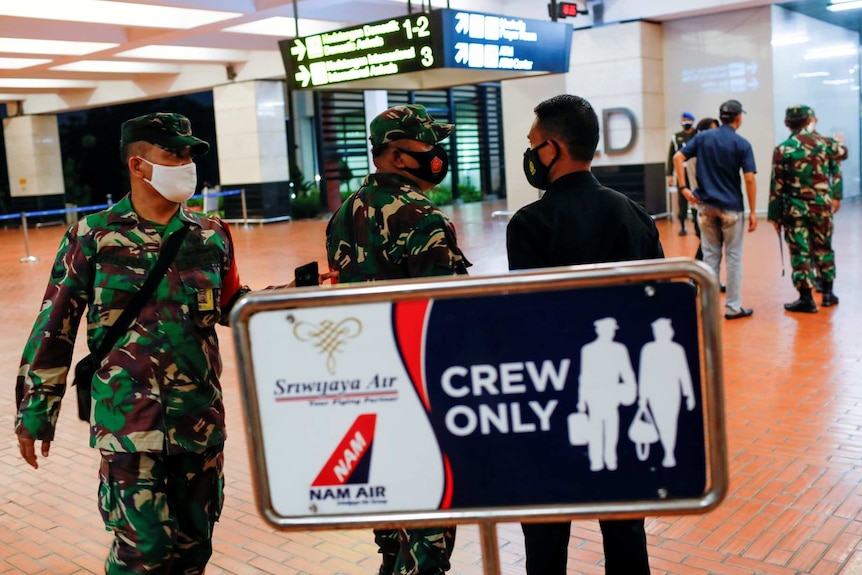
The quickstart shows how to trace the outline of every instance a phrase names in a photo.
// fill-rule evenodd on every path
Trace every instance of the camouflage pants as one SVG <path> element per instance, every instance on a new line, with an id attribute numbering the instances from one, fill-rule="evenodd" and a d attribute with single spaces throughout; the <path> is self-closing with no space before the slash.
<path id="1" fill-rule="evenodd" d="M 99 506 L 106 529 L 114 532 L 114 539 L 105 565 L 106 575 L 123 575 L 145 573 L 152 575 L 201 575 L 212 553 L 211 541 L 214 523 L 218 520 L 223 501 L 223 446 L 218 446 L 201 452 L 172 455 L 160 453 L 118 453 L 103 451 L 100 469 Z"/>
<path id="2" fill-rule="evenodd" d="M 793 270 L 792 279 L 794 286 L 798 289 L 813 289 L 815 276 L 812 261 L 822 280 L 828 282 L 834 281 L 836 276 L 835 255 L 831 245 L 833 226 L 833 220 L 831 212 L 821 214 L 812 214 L 799 218 L 792 218 L 784 222 L 785 238 L 790 255 L 790 262 Z"/>
<path id="3" fill-rule="evenodd" d="M 379 575 L 437 575 L 448 571 L 450 567 L 449 561 L 454 547 L 456 531 L 456 526 L 387 530 L 374 530 L 375 540 L 382 555 L 382 562 Z"/>

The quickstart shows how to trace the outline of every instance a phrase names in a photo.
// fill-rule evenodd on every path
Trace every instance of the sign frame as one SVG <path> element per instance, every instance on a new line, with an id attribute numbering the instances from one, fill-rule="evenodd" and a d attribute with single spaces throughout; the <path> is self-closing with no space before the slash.
<path id="1" fill-rule="evenodd" d="M 716 507 L 726 495 L 729 485 L 721 355 L 721 303 L 718 281 L 706 265 L 687 258 L 563 267 L 478 277 L 452 277 L 354 284 L 330 289 L 304 288 L 251 292 L 238 301 L 231 315 L 240 381 L 255 495 L 259 511 L 271 526 L 284 530 L 351 529 L 363 527 L 422 526 L 458 523 L 479 523 L 490 530 L 497 521 L 557 521 L 590 518 L 615 519 L 642 517 L 646 515 L 672 515 L 704 513 Z M 274 510 L 264 458 L 262 424 L 254 376 L 249 321 L 258 312 L 326 306 L 523 293 L 545 290 L 598 287 L 665 281 L 689 281 L 696 287 L 698 345 L 706 458 L 706 490 L 698 497 L 653 500 L 435 510 L 316 515 L 283 517 Z"/>

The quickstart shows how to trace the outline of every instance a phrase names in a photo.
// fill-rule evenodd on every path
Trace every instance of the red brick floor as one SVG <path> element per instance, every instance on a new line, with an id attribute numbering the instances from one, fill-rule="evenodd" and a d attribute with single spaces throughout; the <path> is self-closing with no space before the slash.
<path id="1" fill-rule="evenodd" d="M 729 497 L 714 511 L 705 515 L 647 519 L 652 574 L 708 575 L 862 575 L 862 347 L 862 202 L 847 202 L 835 221 L 840 305 L 811 316 L 786 314 L 781 304 L 795 298 L 789 276 L 782 277 L 776 235 L 766 221 L 745 240 L 743 303 L 755 309 L 754 318 L 725 323 L 723 330 L 731 481 Z M 31 252 L 40 259 L 35 263 L 19 263 L 25 252 L 21 231 L 0 229 L 0 380 L 7 382 L 7 393 L 0 394 L 0 429 L 6 429 L 6 440 L 0 443 L 0 574 L 99 574 L 110 537 L 103 528 L 95 506 L 97 454 L 87 447 L 86 426 L 74 418 L 74 409 L 65 407 L 50 457 L 41 459 L 37 472 L 20 461 L 13 434 L 12 389 L 20 354 L 37 310 L 62 228 L 30 230 Z M 376 552 L 369 531 L 278 532 L 266 525 L 255 509 L 231 333 L 219 330 L 225 358 L 224 383 L 231 435 L 227 445 L 227 506 L 215 534 L 215 552 L 208 574 L 367 575 L 376 572 Z M 252 227 L 233 226 L 243 280 L 255 288 L 289 281 L 294 267 L 314 258 L 324 263 L 323 221 L 300 221 Z M 505 272 L 505 220 L 490 218 L 491 210 L 504 208 L 502 202 L 450 209 L 467 256 L 474 262 L 473 275 Z M 576 521 L 570 545 L 569 573 L 603 574 L 601 541 L 595 521 Z M 461 526 L 453 561 L 452 574 L 482 574 L 479 531 L 473 526 Z M 523 574 L 523 540 L 517 524 L 498 526 L 502 573 Z M 658 222 L 667 255 L 692 255 L 697 247 L 695 236 L 678 237 L 675 224 Z"/>

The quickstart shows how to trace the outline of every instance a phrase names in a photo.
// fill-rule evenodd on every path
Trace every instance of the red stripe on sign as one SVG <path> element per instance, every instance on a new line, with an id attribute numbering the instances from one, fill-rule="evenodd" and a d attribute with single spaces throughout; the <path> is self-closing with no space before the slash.
<path id="1" fill-rule="evenodd" d="M 408 374 L 426 410 L 430 412 L 430 403 L 422 372 L 422 355 L 424 324 L 430 302 L 429 300 L 397 302 L 394 309 L 394 322 L 399 349 Z"/>
<path id="2" fill-rule="evenodd" d="M 376 414 L 363 414 L 358 416 L 312 484 L 314 486 L 344 485 L 350 478 L 357 465 L 368 452 L 373 442 L 375 430 Z"/>
<path id="3" fill-rule="evenodd" d="M 443 454 L 444 472 L 445 476 L 444 495 L 440 505 L 440 509 L 447 509 L 451 508 L 454 491 L 452 468 L 449 460 L 447 456 Z"/>

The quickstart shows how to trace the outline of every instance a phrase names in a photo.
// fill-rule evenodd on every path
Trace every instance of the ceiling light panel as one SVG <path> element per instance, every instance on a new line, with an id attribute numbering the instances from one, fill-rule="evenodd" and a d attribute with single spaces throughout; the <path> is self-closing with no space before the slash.
<path id="1" fill-rule="evenodd" d="M 284 38 L 297 36 L 296 23 L 293 17 L 273 17 L 225 28 L 224 32 L 264 35 Z M 339 22 L 299 18 L 299 32 L 304 36 L 340 29 L 344 25 Z"/>
<path id="2" fill-rule="evenodd" d="M 180 66 L 171 64 L 142 62 L 132 62 L 101 60 L 85 60 L 52 67 L 51 70 L 74 72 L 107 73 L 146 74 L 175 74 L 180 72 Z M 0 67 L 2 67 L 2 60 L 0 60 Z"/>
<path id="3" fill-rule="evenodd" d="M 21 58 L 6 58 L 0 57 L 0 69 L 22 69 L 47 63 L 51 62 L 51 59 Z"/>
<path id="4" fill-rule="evenodd" d="M 248 60 L 249 56 L 248 51 L 211 48 L 161 45 L 152 45 L 117 53 L 116 57 L 159 60 L 203 61 L 212 62 L 243 62 Z"/>
<path id="5" fill-rule="evenodd" d="M 20 38 L 0 38 L 0 53 L 38 54 L 55 55 L 84 55 L 99 51 L 118 47 L 118 43 L 65 41 L 59 40 L 26 39 Z"/>
<path id="6" fill-rule="evenodd" d="M 34 78 L 0 78 L 0 88 L 25 89 L 54 89 L 93 88 L 97 87 L 97 83 L 93 81 L 58 79 Z"/>
<path id="7" fill-rule="evenodd" d="M 0 3 L 0 16 L 5 16 L 106 24 L 143 27 L 178 29 L 189 29 L 242 16 L 243 13 L 220 11 L 193 9 L 100 0 L 44 0 L 34 1 L 6 0 Z"/>

